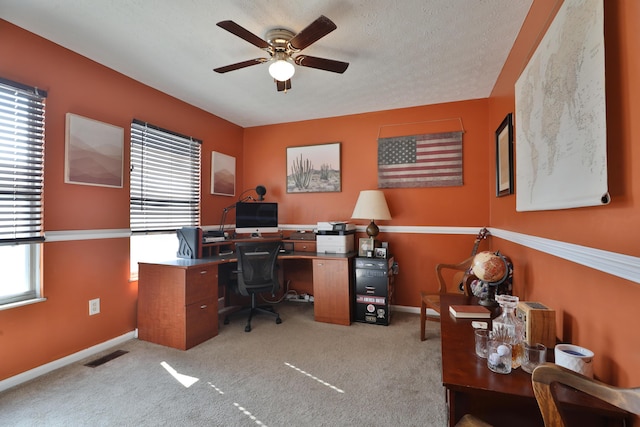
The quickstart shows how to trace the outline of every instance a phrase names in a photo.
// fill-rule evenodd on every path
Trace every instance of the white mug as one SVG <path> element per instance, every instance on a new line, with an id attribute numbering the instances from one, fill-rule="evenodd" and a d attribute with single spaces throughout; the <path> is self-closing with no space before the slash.
<path id="1" fill-rule="evenodd" d="M 555 363 L 568 369 L 572 370 L 588 377 L 593 378 L 593 361 L 594 353 L 590 350 L 576 345 L 568 344 L 557 344 L 554 349 Z"/>

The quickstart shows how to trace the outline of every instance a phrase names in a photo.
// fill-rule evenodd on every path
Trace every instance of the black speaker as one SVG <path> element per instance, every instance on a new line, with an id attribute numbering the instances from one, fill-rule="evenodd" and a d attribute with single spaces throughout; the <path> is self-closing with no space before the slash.
<path id="1" fill-rule="evenodd" d="M 256 192 L 259 196 L 259 201 L 263 201 L 264 200 L 264 196 L 266 193 L 266 189 L 264 186 L 260 185 L 258 185 L 255 190 Z"/>

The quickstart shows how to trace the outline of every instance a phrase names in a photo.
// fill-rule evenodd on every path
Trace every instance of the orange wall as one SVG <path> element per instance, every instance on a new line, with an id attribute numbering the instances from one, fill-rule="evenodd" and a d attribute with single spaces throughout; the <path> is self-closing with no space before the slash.
<path id="1" fill-rule="evenodd" d="M 261 184 L 267 186 L 267 199 L 280 202 L 282 224 L 314 224 L 320 220 L 349 218 L 359 191 L 377 187 L 376 164 L 377 137 L 406 129 L 430 132 L 460 129 L 457 118 L 463 125 L 464 187 L 384 190 L 394 219 L 379 224 L 392 226 L 493 227 L 638 256 L 640 178 L 638 145 L 640 100 L 638 52 L 640 41 L 631 26 L 640 14 L 640 3 L 635 0 L 610 0 L 605 2 L 609 139 L 609 184 L 613 201 L 609 206 L 558 211 L 515 213 L 515 196 L 495 198 L 494 131 L 507 113 L 515 110 L 513 86 L 554 10 L 556 0 L 536 0 L 491 96 L 487 99 L 243 129 L 160 93 L 0 20 L 0 57 L 18 59 L 0 62 L 0 76 L 48 89 L 45 222 L 46 230 L 128 228 L 128 174 L 123 189 L 107 189 L 63 184 L 64 114 L 69 111 L 127 128 L 134 117 L 203 139 L 203 224 L 215 224 L 230 198 L 209 195 L 210 150 L 220 151 L 238 158 L 238 191 Z M 49 243 L 45 245 L 44 277 L 47 302 L 0 312 L 0 380 L 132 330 L 135 326 L 136 285 L 128 282 L 128 239 Z M 506 252 L 514 261 L 516 294 L 526 299 L 544 302 L 557 310 L 559 338 L 592 348 L 596 353 L 596 376 L 620 386 L 640 385 L 639 335 L 630 316 L 640 298 L 640 288 L 637 284 L 493 237 L 481 245 Z M 380 237 L 389 241 L 400 265 L 396 304 L 417 307 L 419 290 L 435 290 L 433 266 L 443 260 L 461 260 L 469 254 L 474 236 L 456 234 L 382 233 Z M 342 192 L 336 193 L 286 194 L 286 147 L 335 142 L 341 142 Z M 102 299 L 103 314 L 89 318 L 86 301 L 99 295 Z M 420 129 L 389 125 L 418 122 Z"/>
<path id="2" fill-rule="evenodd" d="M 267 189 L 267 200 L 279 202 L 280 223 L 315 225 L 318 221 L 349 220 L 360 190 L 377 188 L 377 138 L 420 133 L 463 130 L 464 186 L 455 187 L 394 189 L 384 190 L 392 217 L 391 221 L 380 221 L 378 225 L 405 226 L 481 227 L 488 222 L 488 201 L 486 193 L 490 178 L 488 167 L 490 154 L 486 146 L 488 101 L 485 99 L 324 119 L 257 127 L 245 129 L 244 179 L 249 187 L 262 183 Z M 455 262 L 469 257 L 475 236 L 459 235 L 388 233 L 381 232 L 378 239 L 388 241 L 402 272 L 396 278 L 396 305 L 419 307 L 419 291 L 424 290 L 437 291 L 434 270 L 436 263 L 448 258 Z M 342 191 L 334 193 L 286 193 L 286 147 L 318 144 L 331 142 L 341 142 L 341 167 Z M 369 221 L 355 220 L 358 225 Z"/>
<path id="3" fill-rule="evenodd" d="M 464 127 L 464 187 L 455 188 L 385 189 L 393 219 L 381 225 L 480 226 L 488 224 L 492 227 L 636 256 L 640 255 L 638 219 L 640 188 L 640 170 L 631 166 L 640 164 L 640 151 L 632 145 L 640 133 L 640 122 L 636 119 L 640 105 L 637 51 L 640 47 L 640 40 L 633 31 L 632 22 L 639 17 L 640 2 L 633 0 L 607 0 L 605 7 L 607 84 L 609 183 L 612 202 L 609 206 L 555 211 L 516 213 L 514 196 L 495 198 L 494 132 L 508 112 L 514 112 L 514 84 L 560 3 L 555 0 L 535 0 L 521 33 L 489 99 L 429 106 L 245 129 L 245 181 L 250 185 L 262 183 L 270 190 L 267 196 L 282 204 L 282 223 L 313 224 L 319 220 L 348 219 L 360 190 L 377 188 L 377 139 L 380 132 L 392 124 L 422 122 L 429 131 L 448 130 L 430 128 L 442 119 L 460 117 Z M 599 379 L 624 386 L 640 384 L 640 334 L 625 325 L 634 323 L 629 317 L 640 299 L 640 287 L 635 283 L 503 240 L 492 238 L 480 248 L 491 247 L 509 255 L 515 263 L 515 294 L 524 299 L 544 302 L 557 311 L 558 336 L 561 340 L 586 346 L 596 353 L 595 370 Z M 381 238 L 389 241 L 401 268 L 396 282 L 397 304 L 418 306 L 418 291 L 433 289 L 433 265 L 444 260 L 461 260 L 469 253 L 473 237 L 430 234 L 382 233 Z M 342 142 L 342 193 L 287 194 L 285 186 L 286 147 L 335 142 Z"/>
<path id="4" fill-rule="evenodd" d="M 0 20 L 0 76 L 48 91 L 46 118 L 44 222 L 45 231 L 119 229 L 129 229 L 128 150 L 130 122 L 134 117 L 203 140 L 202 163 L 203 223 L 218 223 L 220 211 L 229 203 L 229 198 L 209 195 L 211 150 L 219 151 L 242 159 L 242 128 L 150 88 L 96 63 Z M 0 312 L 0 380 L 84 349 L 134 330 L 136 326 L 137 283 L 129 283 L 129 238 L 106 239 L 45 243 L 43 254 L 43 277 L 45 302 Z M 123 189 L 64 184 L 65 115 L 67 111 L 122 127 L 125 131 L 125 176 Z M 88 317 L 88 300 L 100 297 L 101 314 Z M 238 185 L 242 185 L 242 170 L 240 161 Z"/>
<path id="5" fill-rule="evenodd" d="M 605 29 L 608 154 L 608 178 L 611 203 L 605 206 L 538 212 L 515 212 L 515 196 L 490 199 L 491 227 L 498 228 L 640 257 L 640 203 L 640 120 L 640 39 L 637 34 L 637 21 L 640 16 L 640 3 L 636 0 L 609 0 L 605 3 Z M 638 284 L 524 247 L 495 239 L 493 243 L 509 254 L 516 266 L 514 277 L 515 293 L 527 299 L 545 302 L 557 311 L 558 336 L 561 340 L 585 346 L 595 352 L 595 374 L 602 380 L 623 386 L 636 386 L 640 384 L 640 337 L 633 316 L 640 300 L 640 288 Z M 536 0 L 491 96 L 489 121 L 495 129 L 507 113 L 514 111 L 514 84 L 539 40 L 542 31 L 556 11 L 556 0 Z"/>

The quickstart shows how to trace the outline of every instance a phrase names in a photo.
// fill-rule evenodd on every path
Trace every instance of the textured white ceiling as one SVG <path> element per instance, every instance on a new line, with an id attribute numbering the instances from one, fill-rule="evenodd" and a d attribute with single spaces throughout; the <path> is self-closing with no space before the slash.
<path id="1" fill-rule="evenodd" d="M 533 0 L 216 0 L 0 0 L 0 18 L 4 19 L 152 87 L 244 127 L 304 120 L 488 97 Z M 335 22 L 338 28 L 304 50 L 305 54 L 348 62 L 350 66 L 343 75 L 298 66 L 289 92 L 279 93 L 267 71 L 268 65 L 262 64 L 223 74 L 212 72 L 213 68 L 267 55 L 260 49 L 216 26 L 220 20 L 232 20 L 260 37 L 273 27 L 285 27 L 297 33 L 322 14 Z"/>

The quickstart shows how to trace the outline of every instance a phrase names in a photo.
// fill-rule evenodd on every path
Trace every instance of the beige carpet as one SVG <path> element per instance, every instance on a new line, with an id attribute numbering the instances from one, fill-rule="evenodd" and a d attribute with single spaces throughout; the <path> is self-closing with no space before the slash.
<path id="1" fill-rule="evenodd" d="M 97 356 L 66 367 L 0 394 L 0 425 L 23 426 L 367 426 L 446 426 L 446 407 L 440 372 L 440 345 L 438 324 L 428 323 L 428 341 L 419 342 L 419 316 L 411 313 L 394 313 L 389 326 L 355 323 L 349 327 L 313 322 L 313 305 L 302 303 L 283 303 L 276 307 L 284 322 L 277 326 L 272 318 L 260 316 L 254 319 L 252 332 L 244 333 L 244 318 L 233 318 L 230 325 L 221 325 L 219 336 L 185 352 L 137 340 L 133 340 Z M 83 365 L 114 350 L 125 350 L 129 352 L 94 369 Z"/>

